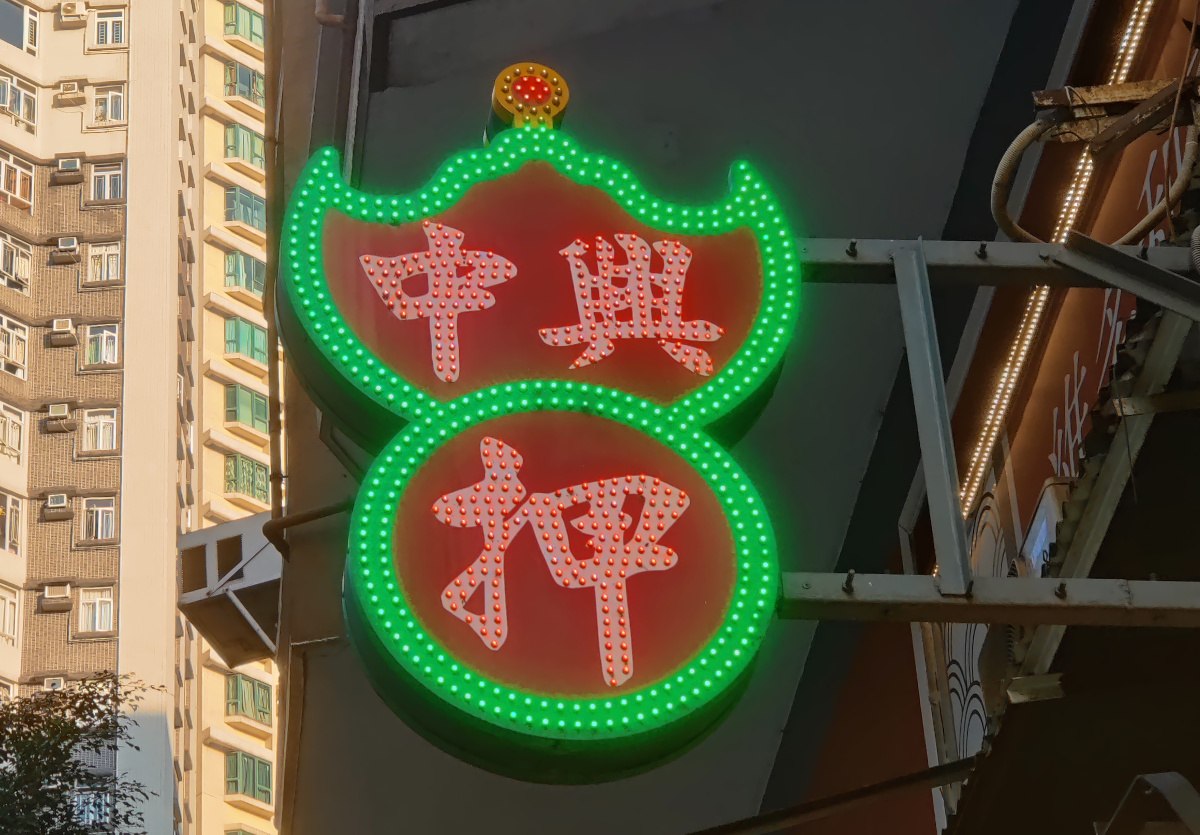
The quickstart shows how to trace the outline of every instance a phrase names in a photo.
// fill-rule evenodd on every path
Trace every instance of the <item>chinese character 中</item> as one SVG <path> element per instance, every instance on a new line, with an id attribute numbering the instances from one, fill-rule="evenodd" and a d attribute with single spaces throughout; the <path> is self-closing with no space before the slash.
<path id="1" fill-rule="evenodd" d="M 569 261 L 580 324 L 540 329 L 541 340 L 551 345 L 580 345 L 584 350 L 571 366 L 576 368 L 598 362 L 615 350 L 614 339 L 654 339 L 668 355 L 695 373 L 708 377 L 713 372 L 713 362 L 706 350 L 684 343 L 717 341 L 725 330 L 705 320 L 683 321 L 681 309 L 686 273 L 692 259 L 692 252 L 680 243 L 664 240 L 649 244 L 637 235 L 618 233 L 613 236 L 624 251 L 625 263 L 616 264 L 614 247 L 600 236 L 596 240 L 597 273 L 592 272 L 583 259 L 589 246 L 579 239 L 559 252 Z M 651 263 L 652 251 L 663 260 L 662 272 L 654 272 Z"/>
<path id="2" fill-rule="evenodd" d="M 497 438 L 485 437 L 479 446 L 485 477 L 469 487 L 442 496 L 431 508 L 444 524 L 455 527 L 481 527 L 485 541 L 480 556 L 443 590 L 442 607 L 472 628 L 490 650 L 499 650 L 509 635 L 503 557 L 512 540 L 528 527 L 537 540 L 549 572 L 562 588 L 593 589 L 602 674 L 609 686 L 620 686 L 633 675 L 633 645 L 627 590 L 628 578 L 641 572 L 669 570 L 677 561 L 676 553 L 659 542 L 691 504 L 685 492 L 660 479 L 644 475 L 629 475 L 583 483 L 544 493 L 529 493 L 517 475 L 524 459 L 516 449 Z M 589 537 L 587 556 L 575 556 L 569 544 L 568 524 Z M 637 520 L 622 511 L 627 499 L 636 496 L 643 500 Z M 467 601 L 480 592 L 486 595 L 481 615 L 467 611 Z M 582 506 L 588 510 L 570 521 L 563 515 Z"/>
<path id="3" fill-rule="evenodd" d="M 399 320 L 429 319 L 432 361 L 436 375 L 445 383 L 458 380 L 462 365 L 458 335 L 458 318 L 462 313 L 489 308 L 495 304 L 495 297 L 484 288 L 505 282 L 516 275 L 517 270 L 512 262 L 490 251 L 462 251 L 464 233 L 451 227 L 424 221 L 423 225 L 428 247 L 426 251 L 390 257 L 363 254 L 360 264 L 379 296 Z M 428 289 L 414 296 L 404 286 L 424 279 Z"/>

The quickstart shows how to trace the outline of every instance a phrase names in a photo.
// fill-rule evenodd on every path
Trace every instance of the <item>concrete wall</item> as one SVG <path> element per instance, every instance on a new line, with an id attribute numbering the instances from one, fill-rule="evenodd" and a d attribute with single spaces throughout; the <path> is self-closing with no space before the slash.
<path id="1" fill-rule="evenodd" d="M 128 162 L 129 169 L 126 349 L 126 401 L 142 405 L 126 411 L 123 427 L 123 485 L 121 513 L 130 523 L 123 529 L 123 555 L 120 571 L 123 604 L 118 614 L 120 631 L 131 639 L 121 642 L 117 668 L 152 684 L 171 684 L 174 679 L 175 602 L 176 468 L 176 435 L 175 392 L 178 295 L 174 278 L 177 256 L 176 196 L 168 186 L 178 175 L 175 152 L 178 67 L 177 15 L 171 4 L 156 0 L 132 0 L 130 7 L 130 109 L 138 114 L 129 131 Z M 172 768 L 171 725 L 172 695 L 169 691 L 148 693 L 138 712 L 139 724 L 132 738 L 141 752 L 122 753 L 117 766 L 156 795 L 145 806 L 145 830 L 163 834 L 173 831 L 175 776 Z"/>
<path id="2" fill-rule="evenodd" d="M 936 237 L 946 221 L 965 149 L 1016 2 L 800 3 L 766 0 L 714 3 L 641 4 L 583 2 L 547 11 L 545 2 L 467 3 L 394 22 L 389 88 L 369 96 L 359 166 L 364 189 L 386 191 L 414 187 L 453 150 L 478 146 L 494 74 L 509 60 L 538 60 L 558 69 L 571 84 L 572 102 L 565 126 L 587 145 L 627 161 L 652 190 L 687 201 L 708 201 L 721 193 L 730 161 L 745 155 L 765 171 L 802 234 L 813 236 Z M 724 725 L 685 756 L 650 773 L 612 784 L 584 787 L 537 786 L 496 777 L 452 759 L 410 731 L 375 697 L 344 640 L 297 648 L 291 654 L 288 728 L 282 820 L 297 835 L 349 826 L 374 831 L 430 831 L 479 825 L 497 832 L 687 832 L 757 812 L 813 629 L 810 623 L 777 622 L 771 629 L 748 693 Z M 891 287 L 813 287 L 803 290 L 801 320 L 775 398 L 735 452 L 770 504 L 785 569 L 828 570 L 837 556 L 901 355 L 900 322 Z M 285 637 L 294 642 L 334 637 L 342 632 L 339 604 L 345 521 L 312 526 L 297 536 L 285 577 Z M 289 390 L 289 492 L 294 512 L 329 503 L 355 491 L 352 482 L 319 445 L 314 412 L 293 385 Z M 295 106 L 302 110 L 308 90 L 299 89 Z"/>

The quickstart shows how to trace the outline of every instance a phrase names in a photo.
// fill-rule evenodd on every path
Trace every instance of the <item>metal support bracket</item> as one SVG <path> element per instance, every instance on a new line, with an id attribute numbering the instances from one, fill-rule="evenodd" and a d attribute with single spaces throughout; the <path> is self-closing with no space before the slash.
<path id="1" fill-rule="evenodd" d="M 944 380 L 936 332 L 928 274 L 921 240 L 895 250 L 893 256 L 902 322 L 911 380 L 936 555 L 938 562 L 938 588 L 945 595 L 967 595 L 971 588 L 971 573 Z"/>
<path id="2" fill-rule="evenodd" d="M 1056 263 L 1091 277 L 1106 286 L 1113 287 L 1177 313 L 1193 321 L 1200 321 L 1200 283 L 1189 277 L 1162 269 L 1141 258 L 1130 255 L 1072 230 L 1064 249 L 1052 256 Z"/>
<path id="3" fill-rule="evenodd" d="M 788 619 L 1036 625 L 1200 628 L 1200 583 L 1184 581 L 1137 581 L 1080 577 L 1076 578 L 976 577 L 969 596 L 944 595 L 931 575 L 855 574 L 852 590 L 847 592 L 843 574 L 790 572 L 784 574 L 780 616 Z"/>
<path id="4" fill-rule="evenodd" d="M 1104 412 L 1124 417 L 1172 412 L 1200 410 L 1200 391 L 1177 391 L 1147 396 L 1133 396 L 1121 398 L 1115 398 L 1103 407 Z"/>
<path id="5" fill-rule="evenodd" d="M 1106 824 L 1097 825 L 1096 829 L 1099 835 L 1136 835 L 1147 831 L 1145 824 L 1151 821 L 1160 821 L 1167 810 L 1176 817 L 1182 828 L 1172 830 L 1200 835 L 1200 794 L 1181 774 L 1174 772 L 1139 775 L 1127 790 L 1111 820 Z"/>

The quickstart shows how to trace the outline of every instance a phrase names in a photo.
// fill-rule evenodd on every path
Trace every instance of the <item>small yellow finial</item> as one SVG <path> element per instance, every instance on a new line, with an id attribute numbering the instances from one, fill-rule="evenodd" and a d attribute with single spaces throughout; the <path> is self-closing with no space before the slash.
<path id="1" fill-rule="evenodd" d="M 496 79 L 493 90 L 493 113 L 505 126 L 524 127 L 542 126 L 556 128 L 560 125 L 569 100 L 569 89 L 561 75 L 552 69 L 539 63 L 527 62 L 512 65 L 501 72 Z"/>

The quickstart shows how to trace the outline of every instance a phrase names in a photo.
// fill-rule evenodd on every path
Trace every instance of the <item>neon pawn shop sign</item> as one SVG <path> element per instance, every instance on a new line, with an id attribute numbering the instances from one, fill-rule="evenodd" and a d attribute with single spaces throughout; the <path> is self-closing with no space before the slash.
<path id="1" fill-rule="evenodd" d="M 775 608 L 780 574 L 771 524 L 755 487 L 713 434 L 729 439 L 748 427 L 765 401 L 795 324 L 800 267 L 792 233 L 768 187 L 746 162 L 733 165 L 728 194 L 712 206 L 678 206 L 649 193 L 623 164 L 588 150 L 557 128 L 569 95 L 565 81 L 547 66 L 523 64 L 507 68 L 496 80 L 487 148 L 453 155 L 414 193 L 391 195 L 362 193 L 343 181 L 333 149 L 315 154 L 293 193 L 282 236 L 279 317 L 288 356 L 316 405 L 376 458 L 363 479 L 351 522 L 343 596 L 348 633 L 377 692 L 413 728 L 461 758 L 519 778 L 551 782 L 591 782 L 641 771 L 677 754 L 718 723 L 740 695 Z"/>

